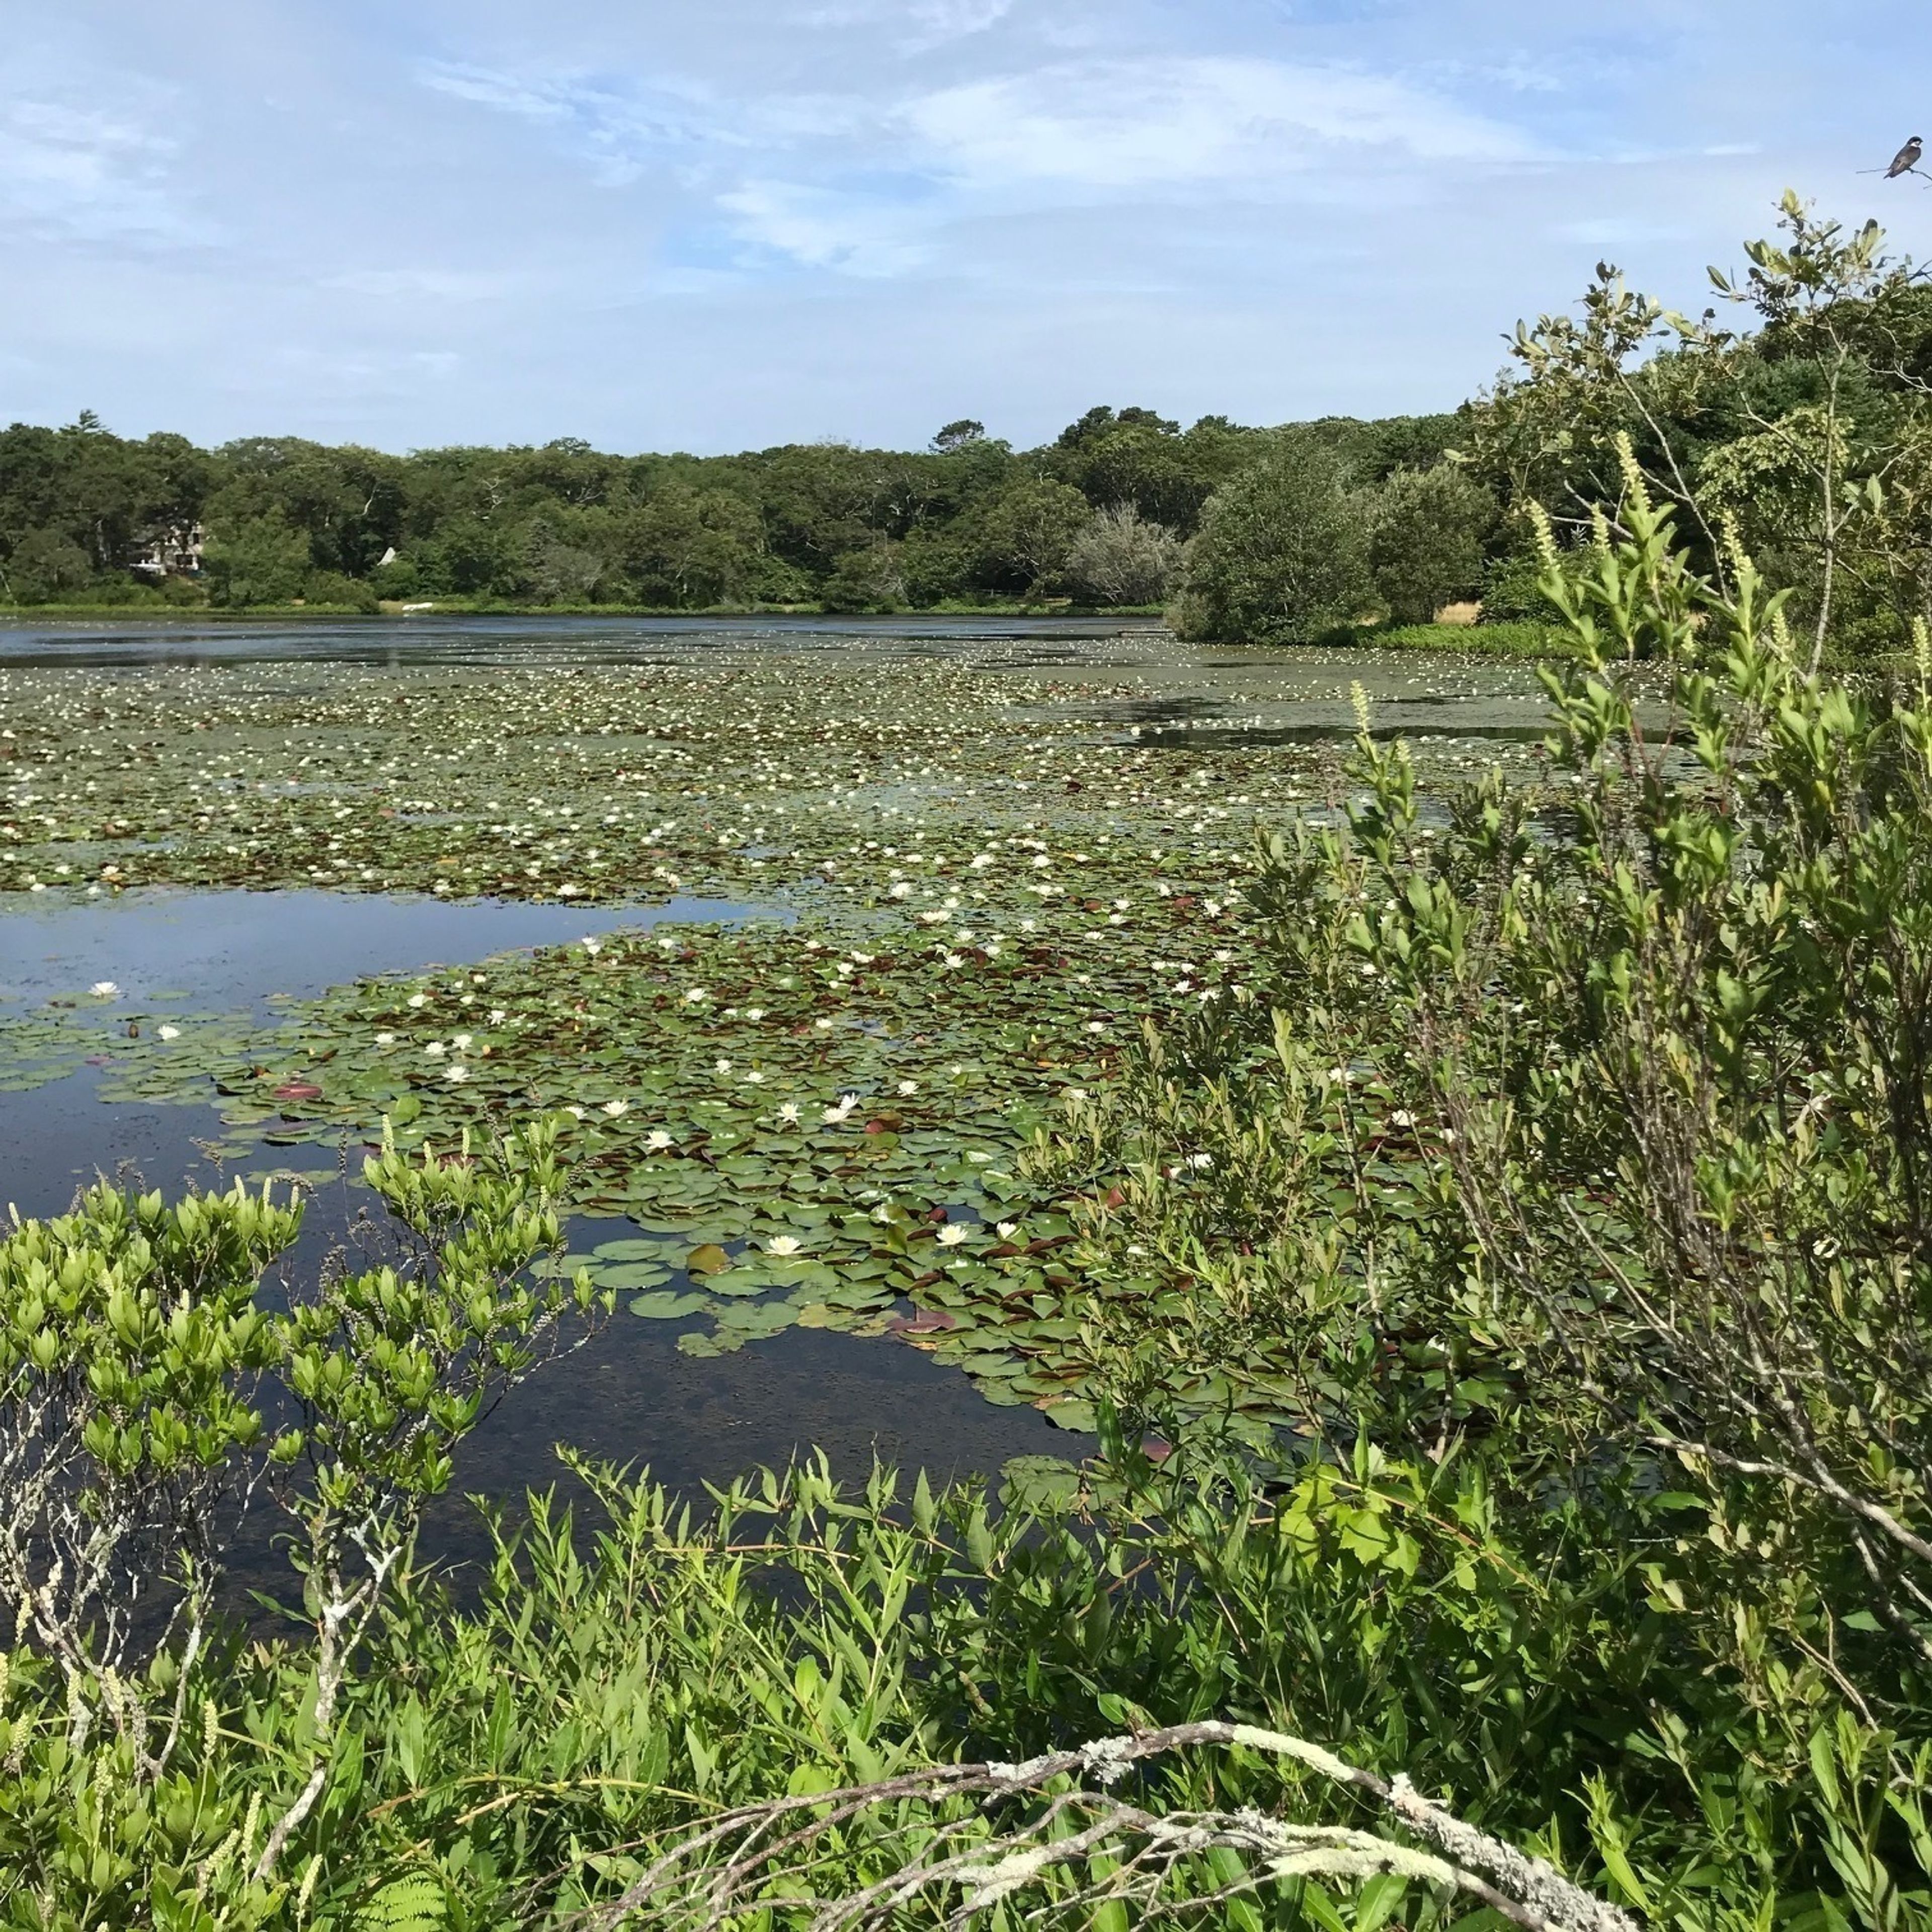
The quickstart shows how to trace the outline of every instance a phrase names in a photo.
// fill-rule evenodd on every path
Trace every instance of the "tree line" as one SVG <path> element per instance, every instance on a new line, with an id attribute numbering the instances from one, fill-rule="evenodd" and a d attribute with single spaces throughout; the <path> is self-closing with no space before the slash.
<path id="1" fill-rule="evenodd" d="M 470 598 L 532 604 L 694 610 L 776 605 L 856 612 L 1066 598 L 1085 605 L 1158 607 L 1178 588 L 1183 555 L 1216 493 L 1288 437 L 1315 446 L 1366 483 L 1441 454 L 1450 418 L 1338 420 L 1268 432 L 1210 416 L 1187 429 L 1145 407 L 1092 409 L 1046 448 L 1019 452 L 970 420 L 948 424 L 923 452 L 896 452 L 821 442 L 718 457 L 608 454 L 574 438 L 534 447 L 440 448 L 403 455 L 284 437 L 250 438 L 206 451 L 172 434 L 124 440 L 90 416 L 58 430 L 17 424 L 0 434 L 0 576 L 14 604 L 208 602 L 236 608 L 307 602 L 371 608 L 378 600 Z M 168 577 L 137 567 L 154 538 L 205 530 L 202 569 Z"/>
<path id="2" fill-rule="evenodd" d="M 14 604 L 376 607 L 385 600 L 678 610 L 807 607 L 847 614 L 1066 602 L 1085 608 L 1166 608 L 1184 635 L 1221 642 L 1298 642 L 1366 623 L 1427 624 L 1448 604 L 1474 602 L 1488 620 L 1539 614 L 1538 519 L 1546 520 L 1578 566 L 1619 524 L 1618 438 L 1628 439 L 1649 483 L 1679 510 L 1697 566 L 1721 579 L 1727 546 L 1747 546 L 1776 586 L 1792 592 L 1792 620 L 1855 652 L 1898 648 L 1932 601 L 1932 290 L 1913 263 L 1886 257 L 1876 224 L 1850 231 L 1787 196 L 1779 239 L 1748 244 L 1743 278 L 1712 272 L 1718 305 L 1695 320 L 1666 310 L 1602 262 L 1577 312 L 1518 326 L 1508 366 L 1490 389 L 1448 413 L 1368 421 L 1342 417 L 1262 429 L 1209 416 L 1187 428 L 1147 407 L 1094 407 L 1042 448 L 1018 451 L 971 419 L 950 423 L 918 452 L 818 442 L 720 457 L 608 454 L 575 438 L 530 447 L 387 452 L 265 436 L 202 450 L 176 434 L 120 439 L 89 414 L 58 430 L 16 424 L 0 434 L 0 598 Z M 140 568 L 146 546 L 205 532 L 198 569 Z"/>

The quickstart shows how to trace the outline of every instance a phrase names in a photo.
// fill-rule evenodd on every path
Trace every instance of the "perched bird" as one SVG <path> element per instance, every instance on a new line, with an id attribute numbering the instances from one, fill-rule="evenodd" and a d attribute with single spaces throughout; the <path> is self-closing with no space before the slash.
<path id="1" fill-rule="evenodd" d="M 1886 172 L 1886 178 L 1890 179 L 1916 170 L 1924 152 L 1922 137 L 1915 135 L 1897 154 Z"/>

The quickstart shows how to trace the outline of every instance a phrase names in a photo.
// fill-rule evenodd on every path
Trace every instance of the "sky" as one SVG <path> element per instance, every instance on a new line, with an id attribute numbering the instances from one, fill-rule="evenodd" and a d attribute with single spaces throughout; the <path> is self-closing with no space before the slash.
<path id="1" fill-rule="evenodd" d="M 712 452 L 825 440 L 914 448 L 961 416 L 1023 446 L 1043 441 L 1096 402 L 1258 422 L 1446 409 L 1493 379 L 1514 322 L 1572 302 L 1602 256 L 1672 304 L 1705 305 L 1705 264 L 1735 265 L 1788 185 L 1849 218 L 1879 214 L 1903 251 L 1932 256 L 1932 183 L 1863 175 L 1932 123 L 1932 34 L 1902 0 L 1643 0 L 1558 7 L 1544 0 L 0 0 L 0 419 L 62 423 L 90 407 L 124 435 L 173 429 L 204 442 L 270 433 L 403 448 L 581 437 L 603 448 Z"/>

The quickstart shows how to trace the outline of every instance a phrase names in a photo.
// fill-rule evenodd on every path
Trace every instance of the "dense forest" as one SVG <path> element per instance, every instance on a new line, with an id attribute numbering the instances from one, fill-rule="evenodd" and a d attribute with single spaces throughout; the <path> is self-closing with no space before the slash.
<path id="1" fill-rule="evenodd" d="M 950 424 L 919 453 L 816 443 L 720 458 L 608 455 L 572 438 L 534 448 L 440 449 L 399 456 L 290 438 L 254 437 L 205 452 L 175 434 L 122 440 L 89 417 L 58 430 L 16 424 L 0 436 L 0 572 L 14 603 L 202 603 L 237 608 L 305 602 L 372 609 L 378 600 L 474 599 L 498 603 L 682 610 L 805 604 L 849 612 L 1066 598 L 1087 605 L 1159 605 L 1174 587 L 1180 553 L 1216 490 L 1290 438 L 1320 452 L 1362 487 L 1440 458 L 1454 419 L 1336 420 L 1269 433 L 1208 417 L 1187 430 L 1145 408 L 1092 409 L 1046 448 L 1018 452 L 971 421 Z M 179 549 L 197 527 L 206 533 L 201 568 L 165 571 L 158 542 Z"/>

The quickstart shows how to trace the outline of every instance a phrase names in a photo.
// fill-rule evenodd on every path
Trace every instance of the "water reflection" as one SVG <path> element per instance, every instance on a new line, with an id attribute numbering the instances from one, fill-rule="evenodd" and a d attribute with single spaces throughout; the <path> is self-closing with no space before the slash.
<path id="1" fill-rule="evenodd" d="M 98 898 L 14 895 L 0 919 L 0 1000 L 40 999 L 81 992 L 98 981 L 112 981 L 129 998 L 144 999 L 187 993 L 198 1002 L 233 1010 L 256 1008 L 272 994 L 314 994 L 364 976 L 478 961 L 490 954 L 566 943 L 581 935 L 670 923 L 737 922 L 755 910 L 738 902 L 681 897 L 658 906 L 591 906 L 296 889 L 267 892 L 156 888 Z"/>

